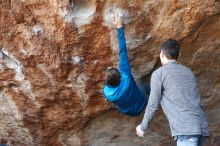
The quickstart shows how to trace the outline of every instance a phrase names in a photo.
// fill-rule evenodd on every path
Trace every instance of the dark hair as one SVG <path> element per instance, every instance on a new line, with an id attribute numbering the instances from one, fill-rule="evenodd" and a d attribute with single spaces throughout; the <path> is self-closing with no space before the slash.
<path id="1" fill-rule="evenodd" d="M 106 72 L 105 83 L 106 85 L 113 86 L 114 87 L 120 84 L 120 80 L 121 76 L 119 70 L 117 68 L 113 67 L 109 69 L 108 68 Z"/>
<path id="2" fill-rule="evenodd" d="M 173 59 L 177 60 L 179 55 L 180 47 L 180 46 L 176 40 L 172 39 L 169 39 L 163 43 L 160 48 L 160 50 L 164 52 L 165 56 L 169 59 Z"/>

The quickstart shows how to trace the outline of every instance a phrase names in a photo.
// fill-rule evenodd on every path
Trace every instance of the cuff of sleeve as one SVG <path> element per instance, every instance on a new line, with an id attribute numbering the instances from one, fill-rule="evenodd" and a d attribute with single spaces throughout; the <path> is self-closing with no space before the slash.
<path id="1" fill-rule="evenodd" d="M 117 31 L 120 32 L 124 31 L 124 26 L 120 27 L 122 28 L 117 28 Z"/>
<path id="2" fill-rule="evenodd" d="M 148 129 L 143 128 L 142 124 L 140 124 L 140 128 L 145 134 L 147 130 Z"/>

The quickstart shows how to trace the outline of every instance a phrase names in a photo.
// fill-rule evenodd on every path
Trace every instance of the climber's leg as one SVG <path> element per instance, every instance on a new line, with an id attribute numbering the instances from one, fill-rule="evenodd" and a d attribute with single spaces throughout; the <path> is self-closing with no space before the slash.
<path id="1" fill-rule="evenodd" d="M 137 83 L 137 85 L 142 92 L 144 92 L 147 97 L 149 97 L 150 93 L 151 88 L 150 90 L 150 84 L 148 83 Z"/>
<path id="2" fill-rule="evenodd" d="M 115 109 L 119 109 L 119 107 L 113 103 L 108 107 L 108 110 Z"/>
<path id="3" fill-rule="evenodd" d="M 142 84 L 143 87 L 145 92 L 149 97 L 150 94 L 150 89 L 151 91 L 150 86 L 150 84 L 148 83 Z"/>

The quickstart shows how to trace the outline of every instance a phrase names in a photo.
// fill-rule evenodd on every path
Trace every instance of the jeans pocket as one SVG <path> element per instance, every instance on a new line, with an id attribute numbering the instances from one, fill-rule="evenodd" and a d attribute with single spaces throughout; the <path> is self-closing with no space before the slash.
<path id="1" fill-rule="evenodd" d="M 194 136 L 180 135 L 182 136 L 177 136 L 177 146 L 198 146 L 199 142 L 199 136 Z"/>
<path id="2" fill-rule="evenodd" d="M 190 137 L 186 139 L 187 141 L 195 143 L 198 143 L 199 139 L 199 137 Z"/>

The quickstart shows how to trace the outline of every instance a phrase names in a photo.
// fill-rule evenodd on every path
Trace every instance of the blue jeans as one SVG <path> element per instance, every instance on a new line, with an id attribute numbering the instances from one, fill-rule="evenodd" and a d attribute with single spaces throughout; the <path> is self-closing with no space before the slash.
<path id="1" fill-rule="evenodd" d="M 203 136 L 199 135 L 178 135 L 180 136 L 176 136 L 174 137 L 177 143 L 177 146 L 203 146 Z"/>

